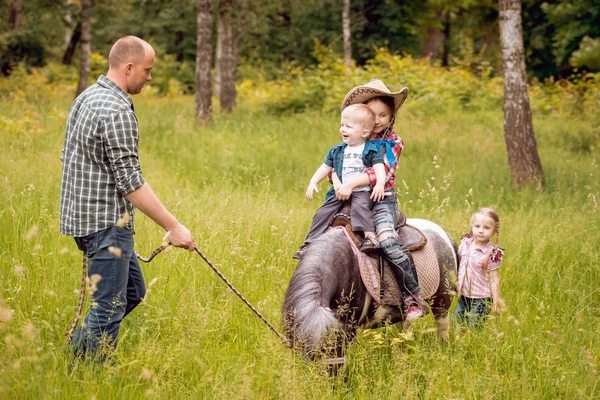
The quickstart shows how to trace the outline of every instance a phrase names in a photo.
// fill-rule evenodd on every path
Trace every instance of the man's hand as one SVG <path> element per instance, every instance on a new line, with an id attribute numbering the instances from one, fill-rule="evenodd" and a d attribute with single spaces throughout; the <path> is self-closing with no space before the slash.
<path id="1" fill-rule="evenodd" d="M 347 200 L 351 197 L 353 189 L 351 185 L 349 184 L 341 184 L 336 190 L 336 198 L 341 201 L 343 201 Z"/>
<path id="2" fill-rule="evenodd" d="M 373 187 L 372 192 L 370 198 L 375 202 L 379 201 L 383 199 L 385 195 L 384 185 L 382 184 L 378 184 Z"/>
<path id="3" fill-rule="evenodd" d="M 307 188 L 305 195 L 306 199 L 310 201 L 313 199 L 313 192 L 318 192 L 318 188 L 316 184 L 312 183 L 310 183 Z"/>
<path id="4" fill-rule="evenodd" d="M 186 227 L 181 224 L 179 224 L 169 231 L 169 239 L 172 245 L 176 247 L 183 248 L 188 250 L 193 251 L 195 247 L 195 243 L 191 233 Z"/>

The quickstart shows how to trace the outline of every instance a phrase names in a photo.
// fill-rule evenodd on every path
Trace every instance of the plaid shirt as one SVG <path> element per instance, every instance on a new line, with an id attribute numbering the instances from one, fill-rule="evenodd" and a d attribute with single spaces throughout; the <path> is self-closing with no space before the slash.
<path id="1" fill-rule="evenodd" d="M 474 239 L 466 237 L 462 239 L 458 250 L 461 260 L 458 272 L 458 290 L 460 295 L 471 298 L 488 298 L 492 297 L 490 283 L 489 272 L 500 268 L 501 264 L 500 260 L 495 261 L 490 258 L 486 271 L 483 267 L 483 263 L 486 256 L 489 256 L 494 248 L 490 242 L 482 248 L 472 246 Z"/>
<path id="2" fill-rule="evenodd" d="M 395 190 L 395 175 L 398 165 L 400 156 L 404 146 L 402 139 L 396 135 L 393 131 L 389 131 L 385 137 L 379 135 L 373 140 L 392 140 L 396 142 L 396 145 L 392 146 L 391 150 L 396 158 L 396 162 L 392 165 L 389 163 L 384 146 L 382 146 L 382 151 L 384 158 L 384 163 L 386 174 L 386 182 L 384 186 L 384 190 L 389 191 Z M 375 186 L 376 182 L 377 182 L 375 172 L 373 168 L 369 168 L 365 171 L 369 176 L 371 182 L 371 186 Z"/>
<path id="3" fill-rule="evenodd" d="M 104 76 L 100 76 L 97 82 L 82 93 L 74 102 L 68 118 L 64 146 L 61 159 L 63 164 L 60 206 L 60 232 L 66 235 L 77 237 L 85 236 L 115 225 L 116 221 L 126 212 L 130 213 L 130 220 L 125 227 L 133 231 L 134 206 L 124 197 L 144 184 L 138 157 L 138 145 L 139 137 L 137 119 L 134 113 L 132 99 L 113 82 Z"/>

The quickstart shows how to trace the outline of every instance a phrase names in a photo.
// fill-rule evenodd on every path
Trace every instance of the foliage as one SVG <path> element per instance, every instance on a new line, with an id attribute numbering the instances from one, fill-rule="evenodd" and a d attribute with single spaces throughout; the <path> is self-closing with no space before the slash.
<path id="1" fill-rule="evenodd" d="M 348 89 L 365 83 L 374 78 L 382 79 L 392 91 L 400 90 L 404 85 L 410 90 L 407 102 L 413 113 L 427 113 L 437 110 L 443 111 L 450 105 L 458 105 L 465 111 L 481 109 L 501 109 L 503 102 L 503 85 L 501 77 L 492 76 L 490 65 L 482 64 L 474 72 L 468 59 L 455 67 L 446 69 L 430 66 L 428 62 L 390 53 L 387 49 L 378 49 L 374 58 L 368 61 L 364 67 L 345 68 L 340 56 L 327 47 L 318 47 L 315 57 L 319 59 L 319 65 L 315 68 L 303 68 L 285 65 L 280 79 L 266 80 L 262 74 L 249 79 L 250 74 L 242 71 L 240 75 L 245 77 L 239 86 L 239 96 L 245 100 L 241 103 L 252 108 L 280 114 L 300 110 L 316 110 L 328 113 L 337 111 Z M 530 86 L 533 113 L 547 114 L 558 111 L 576 114 L 593 112 L 600 102 L 600 87 L 597 73 L 577 73 L 567 80 L 535 82 Z"/>
<path id="2" fill-rule="evenodd" d="M 593 39 L 588 36 L 586 36 L 581 40 L 579 49 L 573 52 L 571 59 L 571 64 L 578 67 L 588 68 L 595 71 L 600 71 L 600 38 Z"/>
<path id="3" fill-rule="evenodd" d="M 18 63 L 22 63 L 26 66 L 40 67 L 44 65 L 46 61 L 46 57 L 45 46 L 39 37 L 39 33 L 31 30 L 18 30 L 16 31 L 10 31 L 0 34 L 0 71 L 5 75 L 9 75 Z"/>
<path id="4" fill-rule="evenodd" d="M 302 240 L 320 200 L 304 201 L 305 185 L 331 145 L 339 141 L 337 108 L 348 87 L 391 69 L 396 75 L 383 76 L 393 91 L 399 89 L 402 81 L 419 83 L 403 107 L 397 127 L 406 143 L 399 170 L 397 188 L 402 209 L 411 217 L 430 218 L 444 227 L 456 241 L 467 228 L 470 215 L 477 207 L 491 205 L 498 209 L 501 219 L 500 244 L 507 252 L 501 271 L 502 296 L 507 303 L 502 316 L 490 319 L 482 331 L 469 331 L 452 324 L 450 344 L 441 347 L 435 336 L 435 323 L 430 316 L 415 322 L 412 332 L 399 332 L 397 327 L 361 331 L 348 350 L 348 369 L 338 379 L 327 378 L 320 363 L 309 363 L 289 351 L 195 254 L 175 249 L 142 266 L 150 289 L 142 305 L 126 318 L 121 328 L 119 346 L 114 364 L 74 363 L 62 340 L 76 309 L 81 271 L 81 255 L 72 239 L 58 234 L 58 210 L 64 128 L 77 79 L 76 70 L 54 65 L 27 73 L 19 67 L 10 78 L 0 78 L 0 192 L 0 355 L 0 398 L 216 398 L 239 399 L 506 398 L 598 398 L 600 354 L 596 336 L 600 325 L 599 258 L 600 227 L 597 99 L 581 98 L 595 91 L 597 77 L 554 82 L 552 93 L 542 84 L 533 84 L 532 97 L 535 105 L 545 98 L 554 108 L 533 113 L 536 136 L 546 178 L 545 191 L 512 189 L 505 156 L 501 107 L 487 80 L 474 81 L 461 68 L 448 75 L 408 58 L 384 53 L 340 82 L 343 71 L 328 66 L 323 79 L 295 69 L 310 88 L 335 89 L 317 108 L 301 113 L 266 114 L 264 102 L 277 93 L 274 82 L 246 87 L 239 112 L 227 116 L 216 112 L 214 125 L 199 128 L 195 125 L 193 96 L 157 96 L 145 90 L 134 99 L 141 130 L 140 155 L 145 177 L 173 213 L 191 229 L 201 250 L 267 319 L 278 327 L 285 290 L 296 264 L 290 257 Z M 136 220 L 136 250 L 145 255 L 160 244 L 164 232 L 140 213 Z M 464 106 L 454 94 L 454 88 L 490 90 L 492 99 L 474 95 Z M 594 139 L 595 152 L 585 147 L 585 141 Z M 571 109 L 577 97 L 583 109 Z M 252 98 L 252 88 L 262 94 Z"/>
<path id="5" fill-rule="evenodd" d="M 492 0 L 408 0 L 400 1 L 374 0 L 352 0 L 351 21 L 353 57 L 357 65 L 363 66 L 376 55 L 379 48 L 387 48 L 391 53 L 420 58 L 428 28 L 445 29 L 450 35 L 445 41 L 450 66 L 460 65 L 462 60 L 470 59 L 472 69 L 484 64 L 492 67 L 492 74 L 498 75 L 500 70 L 500 54 L 497 3 Z M 268 80 L 278 75 L 281 65 L 304 68 L 316 68 L 320 61 L 315 55 L 322 45 L 342 54 L 341 2 L 334 0 L 256 0 L 248 2 L 240 50 L 241 60 L 252 68 L 261 68 Z M 584 67 L 589 71 L 597 71 L 593 44 L 600 36 L 600 7 L 593 0 L 523 0 L 523 21 L 526 62 L 529 75 L 540 80 L 570 76 L 573 66 Z M 150 41 L 179 63 L 194 63 L 196 34 L 195 2 L 191 0 L 108 0 L 95 2 L 92 17 L 92 50 L 106 56 L 112 43 L 121 36 L 133 34 Z M 32 0 L 24 2 L 21 29 L 34 32 L 38 42 L 28 41 L 32 50 L 41 46 L 50 61 L 60 61 L 65 47 L 65 30 L 74 28 L 79 18 L 78 1 L 72 1 L 70 8 L 73 22 L 68 27 L 64 17 L 67 10 L 67 1 Z M 10 31 L 5 17 L 0 22 L 0 35 Z M 0 15 L 8 15 L 9 2 L 0 3 Z M 188 76 L 189 64 L 182 67 L 181 74 Z M 438 62 L 441 57 L 441 49 L 438 53 Z"/>

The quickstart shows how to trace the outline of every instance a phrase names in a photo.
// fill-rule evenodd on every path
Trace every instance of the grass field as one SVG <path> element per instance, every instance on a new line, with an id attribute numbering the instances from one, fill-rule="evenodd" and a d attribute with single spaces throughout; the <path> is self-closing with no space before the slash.
<path id="1" fill-rule="evenodd" d="M 450 344 L 442 348 L 436 339 L 431 315 L 417 322 L 411 334 L 402 334 L 394 327 L 360 333 L 349 349 L 346 380 L 328 378 L 320 364 L 308 363 L 291 353 L 195 254 L 176 249 L 143 266 L 147 283 L 153 282 L 143 303 L 122 325 L 116 363 L 104 366 L 83 363 L 72 368 L 62 338 L 76 311 L 82 259 L 72 239 L 58 234 L 58 208 L 64 128 L 72 93 L 66 95 L 0 99 L 0 227 L 0 399 L 50 398 L 119 399 L 141 398 L 276 399 L 370 399 L 374 398 L 473 399 L 562 399 L 599 398 L 600 324 L 600 214 L 599 119 L 596 111 L 574 117 L 563 114 L 534 115 L 534 126 L 545 178 L 545 190 L 515 189 L 510 183 L 504 140 L 502 111 L 466 110 L 451 106 L 439 113 L 413 112 L 409 100 L 400 113 L 396 129 L 407 143 L 397 178 L 401 207 L 409 217 L 428 218 L 442 225 L 456 241 L 468 228 L 469 216 L 480 206 L 495 206 L 501 217 L 500 244 L 507 253 L 500 274 L 502 295 L 507 305 L 501 317 L 489 320 L 482 332 L 468 332 L 452 327 Z M 244 110 L 228 117 L 217 113 L 214 125 L 197 129 L 193 122 L 193 97 L 175 96 L 163 98 L 141 95 L 134 99 L 141 130 L 140 155 L 145 178 L 171 210 L 194 233 L 198 247 L 266 318 L 279 329 L 284 293 L 296 264 L 290 257 L 301 242 L 326 189 L 322 183 L 320 198 L 310 204 L 302 197 L 309 179 L 332 144 L 338 142 L 338 116 L 311 112 L 274 116 Z M 136 229 L 136 250 L 146 255 L 161 244 L 162 230 L 139 213 Z"/>

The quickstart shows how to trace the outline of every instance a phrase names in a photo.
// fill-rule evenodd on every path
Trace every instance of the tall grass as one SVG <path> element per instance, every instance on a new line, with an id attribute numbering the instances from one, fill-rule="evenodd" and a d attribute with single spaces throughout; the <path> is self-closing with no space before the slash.
<path id="1" fill-rule="evenodd" d="M 534 115 L 535 130 L 546 181 L 545 191 L 511 187 L 504 142 L 501 110 L 470 110 L 450 104 L 443 110 L 412 112 L 410 100 L 400 112 L 396 128 L 407 144 L 397 176 L 401 207 L 409 217 L 429 218 L 444 226 L 456 240 L 467 230 L 470 214 L 480 206 L 496 206 L 501 218 L 500 244 L 507 254 L 501 270 L 501 288 L 507 307 L 502 316 L 488 321 L 483 331 L 469 332 L 452 325 L 451 344 L 442 347 L 434 336 L 431 316 L 418 321 L 411 333 L 400 333 L 395 327 L 361 332 L 350 347 L 345 380 L 328 378 L 320 364 L 307 363 L 289 351 L 195 254 L 176 249 L 143 266 L 147 283 L 156 279 L 143 303 L 122 325 L 116 363 L 108 365 L 72 364 L 62 338 L 75 312 L 82 260 L 73 240 L 58 234 L 58 206 L 61 168 L 60 157 L 70 93 L 39 93 L 35 102 L 23 95 L 0 101 L 0 189 L 0 355 L 0 398 L 271 398 L 275 399 L 328 398 L 599 398 L 600 269 L 599 265 L 600 221 L 597 147 L 598 121 L 593 112 L 575 118 L 569 112 Z M 146 179 L 177 217 L 193 231 L 199 248 L 267 319 L 278 327 L 285 290 L 296 264 L 290 257 L 302 240 L 327 187 L 321 185 L 321 198 L 309 203 L 303 197 L 305 186 L 329 147 L 338 141 L 338 114 L 313 111 L 276 115 L 247 111 L 228 116 L 217 114 L 214 125 L 197 129 L 193 122 L 193 97 L 175 96 L 159 98 L 142 94 L 134 99 L 141 129 L 141 162 Z M 136 249 L 144 255 L 159 245 L 164 232 L 141 214 L 136 225 Z"/>

